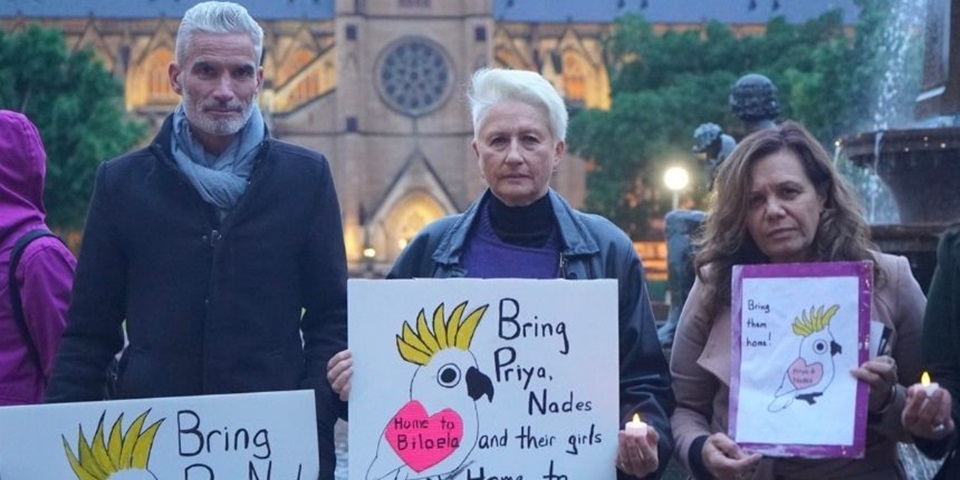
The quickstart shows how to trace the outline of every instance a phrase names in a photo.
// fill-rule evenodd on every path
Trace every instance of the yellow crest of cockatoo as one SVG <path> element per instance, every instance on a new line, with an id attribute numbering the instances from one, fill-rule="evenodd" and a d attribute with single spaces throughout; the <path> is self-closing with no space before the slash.
<path id="1" fill-rule="evenodd" d="M 461 350 L 468 350 L 478 325 L 489 305 L 483 305 L 462 318 L 468 302 L 464 301 L 455 307 L 447 319 L 444 315 L 444 303 L 440 304 L 434 311 L 432 320 L 433 330 L 428 326 L 425 309 L 421 309 L 416 319 L 417 331 L 414 332 L 408 321 L 403 323 L 402 334 L 396 337 L 398 350 L 403 359 L 414 364 L 423 366 L 429 363 L 434 354 L 446 348 L 457 348 Z"/>
<path id="2" fill-rule="evenodd" d="M 79 480 L 155 480 L 156 478 L 147 468 L 155 436 L 164 419 L 158 420 L 144 430 L 143 426 L 150 411 L 149 409 L 136 418 L 129 426 L 125 433 L 121 433 L 123 414 L 119 416 L 112 426 L 109 435 L 105 437 L 104 426 L 104 413 L 101 417 L 94 435 L 89 443 L 80 427 L 76 456 L 67 440 L 62 436 L 63 446 L 72 470 Z"/>
<path id="3" fill-rule="evenodd" d="M 793 332 L 798 336 L 807 337 L 826 328 L 839 308 L 839 305 L 834 305 L 825 311 L 823 305 L 817 310 L 815 306 L 810 306 L 809 315 L 807 311 L 802 311 L 801 316 L 796 317 L 792 325 Z"/>

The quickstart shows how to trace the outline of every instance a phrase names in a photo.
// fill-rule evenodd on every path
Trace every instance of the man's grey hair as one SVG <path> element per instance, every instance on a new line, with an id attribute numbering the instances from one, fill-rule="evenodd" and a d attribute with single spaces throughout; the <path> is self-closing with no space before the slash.
<path id="1" fill-rule="evenodd" d="M 550 131 L 557 140 L 565 140 L 568 121 L 568 113 L 563 100 L 553 86 L 546 79 L 536 72 L 517 70 L 484 68 L 475 72 L 472 77 L 469 98 L 475 139 L 489 110 L 496 105 L 505 101 L 519 101 L 544 111 L 547 117 Z"/>
<path id="2" fill-rule="evenodd" d="M 175 51 L 176 63 L 182 63 L 189 45 L 191 44 L 193 35 L 197 33 L 209 33 L 222 34 L 239 33 L 249 35 L 253 42 L 257 64 L 261 61 L 264 34 L 259 24 L 254 20 L 243 6 L 232 2 L 212 1 L 198 3 L 186 11 L 178 29 Z"/>

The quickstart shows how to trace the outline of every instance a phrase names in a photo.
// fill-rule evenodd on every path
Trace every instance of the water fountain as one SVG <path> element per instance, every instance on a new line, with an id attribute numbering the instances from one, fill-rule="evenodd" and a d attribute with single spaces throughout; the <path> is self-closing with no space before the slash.
<path id="1" fill-rule="evenodd" d="M 949 223 L 960 218 L 960 171 L 956 163 L 960 158 L 960 128 L 957 121 L 960 110 L 960 18 L 960 0 L 907 0 L 898 3 L 892 17 L 894 23 L 886 28 L 890 36 L 884 40 L 888 60 L 875 114 L 873 131 L 855 134 L 841 140 L 839 148 L 853 163 L 876 173 L 892 194 L 899 210 L 899 223 L 871 225 L 872 237 L 884 252 L 905 255 L 910 261 L 914 276 L 926 292 L 936 266 L 936 248 L 939 235 Z M 904 75 L 911 74 L 905 63 L 911 54 L 907 36 L 918 28 L 924 28 L 924 49 L 921 91 L 914 103 L 912 119 L 902 127 L 899 122 L 903 120 L 894 107 Z M 906 444 L 899 444 L 899 453 L 910 478 L 931 478 L 939 467 L 940 462 L 927 460 L 914 448 Z M 916 16 L 925 12 L 925 20 Z"/>
<path id="2" fill-rule="evenodd" d="M 938 236 L 948 223 L 960 217 L 960 171 L 956 163 L 960 158 L 960 127 L 957 123 L 960 105 L 960 0 L 927 0 L 924 45 L 922 90 L 915 103 L 915 119 L 908 128 L 891 128 L 882 108 L 895 92 L 896 72 L 901 66 L 894 55 L 885 78 L 879 101 L 880 105 L 873 131 L 855 134 L 841 140 L 842 151 L 854 164 L 874 170 L 893 195 L 900 212 L 900 224 L 872 225 L 873 239 L 884 251 L 903 255 L 910 259 L 914 274 L 923 289 L 928 288 L 936 262 L 936 245 Z M 904 12 L 924 11 L 910 1 L 900 5 Z"/>

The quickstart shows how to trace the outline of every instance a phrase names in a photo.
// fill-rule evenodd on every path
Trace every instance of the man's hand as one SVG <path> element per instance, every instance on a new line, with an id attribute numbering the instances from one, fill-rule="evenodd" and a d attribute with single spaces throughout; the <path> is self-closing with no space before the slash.
<path id="1" fill-rule="evenodd" d="M 348 350 L 343 350 L 334 355 L 328 362 L 327 369 L 327 378 L 334 392 L 336 392 L 342 401 L 348 401 L 353 370 L 352 365 L 352 353 Z"/>

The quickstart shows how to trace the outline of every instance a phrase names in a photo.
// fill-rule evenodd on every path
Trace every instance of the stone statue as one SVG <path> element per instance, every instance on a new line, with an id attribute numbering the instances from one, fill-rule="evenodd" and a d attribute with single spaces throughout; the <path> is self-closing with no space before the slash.
<path id="1" fill-rule="evenodd" d="M 722 128 L 713 123 L 704 123 L 697 127 L 694 132 L 694 145 L 692 149 L 695 153 L 701 153 L 706 155 L 706 163 L 705 167 L 707 175 L 707 190 L 711 190 L 716 174 L 716 170 L 726 157 L 732 152 L 736 145 L 736 141 L 730 136 L 722 132 Z"/>
<path id="2" fill-rule="evenodd" d="M 675 330 L 684 304 L 695 280 L 693 261 L 695 250 L 691 237 L 699 228 L 705 216 L 704 212 L 691 210 L 677 210 L 667 213 L 664 219 L 667 244 L 668 286 L 670 297 L 670 308 L 666 322 L 658 329 L 658 337 L 662 346 L 666 348 L 672 346 Z M 779 104 L 776 87 L 768 77 L 756 73 L 743 76 L 732 86 L 729 97 L 729 105 L 732 111 L 745 125 L 747 134 L 763 128 L 775 127 L 774 121 L 779 115 Z M 712 189 L 717 169 L 723 161 L 735 148 L 737 142 L 730 135 L 724 134 L 720 126 L 712 123 L 703 123 L 694 130 L 694 152 L 706 154 L 706 169 L 708 180 L 708 189 Z"/>
<path id="3" fill-rule="evenodd" d="M 747 134 L 760 129 L 774 126 L 774 121 L 779 115 L 780 106 L 777 97 L 777 88 L 768 77 L 760 74 L 751 73 L 739 78 L 731 89 L 729 97 L 729 105 L 733 113 L 743 122 L 747 129 Z"/>
<path id="4" fill-rule="evenodd" d="M 678 323 L 681 311 L 695 279 L 695 274 L 693 266 L 693 258 L 694 250 L 691 239 L 692 235 L 698 230 L 705 216 L 705 212 L 693 210 L 672 210 L 665 215 L 665 231 L 667 242 L 668 288 L 670 299 L 670 306 L 667 321 L 658 328 L 658 337 L 663 348 L 672 346 L 674 334 Z"/>

